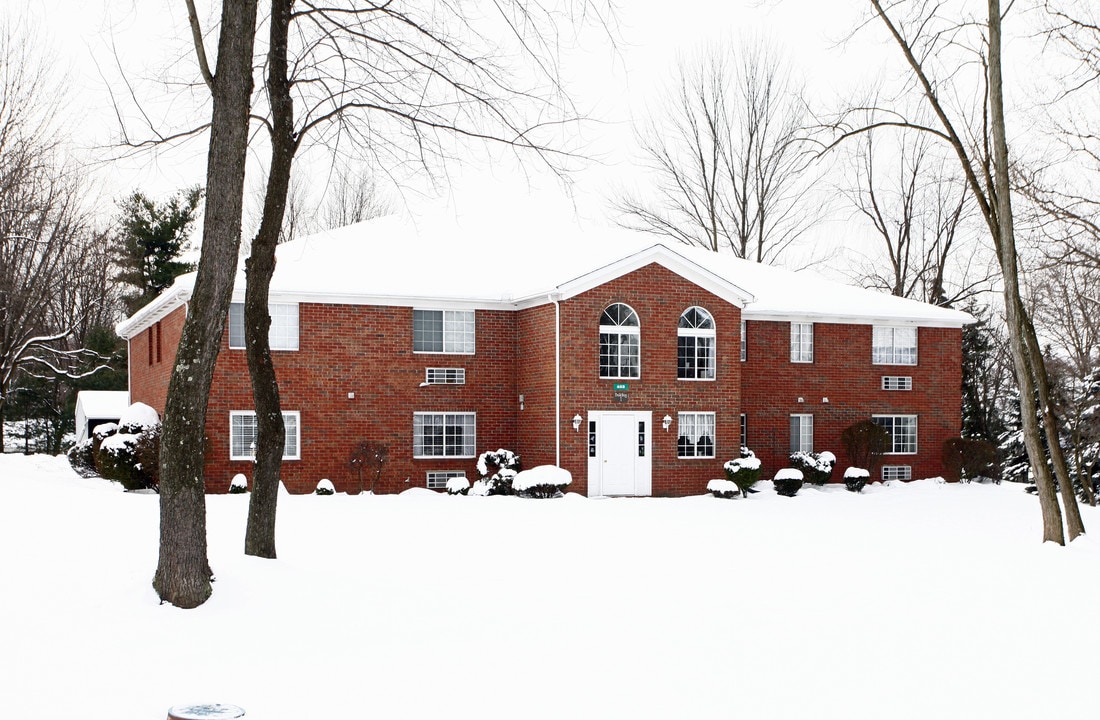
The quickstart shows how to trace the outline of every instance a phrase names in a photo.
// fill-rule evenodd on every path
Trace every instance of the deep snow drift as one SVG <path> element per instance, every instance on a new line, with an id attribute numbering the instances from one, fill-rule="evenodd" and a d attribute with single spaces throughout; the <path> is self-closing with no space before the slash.
<path id="1" fill-rule="evenodd" d="M 778 497 L 766 481 L 747 499 L 684 498 L 591 500 L 572 494 L 557 500 L 457 497 L 416 489 L 399 496 L 281 496 L 277 562 L 242 555 L 247 495 L 208 497 L 210 559 L 218 578 L 211 601 L 193 612 L 160 605 L 150 585 L 157 558 L 158 497 L 124 492 L 103 480 L 77 478 L 63 458 L 0 456 L 0 647 L 0 703 L 5 717 L 158 720 L 174 705 L 192 702 L 232 703 L 246 708 L 248 720 L 311 720 L 355 718 L 1018 718 L 1085 717 L 1096 707 L 1088 677 L 1099 661 L 1100 629 L 1086 614 L 1100 602 L 1099 552 L 1087 537 L 1065 549 L 1041 544 L 1038 502 L 1016 486 L 952 486 L 925 481 L 847 492 L 843 486 L 804 487 L 795 498 Z M 1100 513 L 1085 507 L 1086 525 L 1100 533 Z"/>

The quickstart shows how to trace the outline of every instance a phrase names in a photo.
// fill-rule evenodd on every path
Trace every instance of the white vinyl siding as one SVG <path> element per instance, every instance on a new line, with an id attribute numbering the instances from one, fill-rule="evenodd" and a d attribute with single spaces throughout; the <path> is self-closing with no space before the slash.
<path id="1" fill-rule="evenodd" d="M 271 321 L 269 331 L 269 342 L 271 350 L 294 351 L 299 350 L 299 306 L 295 303 L 271 303 L 268 308 Z M 229 313 L 229 348 L 234 349 L 245 349 L 244 303 L 231 303 Z"/>
<path id="2" fill-rule="evenodd" d="M 891 448 L 889 452 L 893 454 L 915 454 L 917 450 L 917 433 L 918 423 L 916 415 L 876 415 L 871 418 L 875 423 L 887 430 L 891 438 Z"/>
<path id="3" fill-rule="evenodd" d="M 423 413 L 414 413 L 413 426 L 413 458 L 472 458 L 476 456 L 476 413 Z"/>
<path id="4" fill-rule="evenodd" d="M 255 411 L 230 411 L 230 460 L 254 460 L 257 425 Z M 300 413 L 296 411 L 285 411 L 282 413 L 285 431 L 284 460 L 300 460 Z"/>
<path id="5" fill-rule="evenodd" d="M 917 365 L 917 327 L 873 326 L 873 339 L 872 362 L 877 365 Z"/>
<path id="6" fill-rule="evenodd" d="M 790 361 L 796 363 L 812 363 L 814 355 L 813 348 L 813 323 L 797 322 L 791 322 L 791 350 Z"/>
<path id="7" fill-rule="evenodd" d="M 419 353 L 460 354 L 474 354 L 476 333 L 475 326 L 475 311 L 466 311 L 413 309 L 413 351 Z"/>

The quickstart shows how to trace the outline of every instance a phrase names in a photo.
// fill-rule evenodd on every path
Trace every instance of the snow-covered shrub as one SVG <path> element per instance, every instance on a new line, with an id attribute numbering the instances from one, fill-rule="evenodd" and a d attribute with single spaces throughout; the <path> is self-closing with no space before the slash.
<path id="1" fill-rule="evenodd" d="M 836 461 L 835 455 L 828 451 L 820 453 L 814 453 L 798 452 L 791 454 L 789 459 L 791 467 L 801 470 L 805 481 L 815 485 L 825 485 L 831 477 Z"/>
<path id="2" fill-rule="evenodd" d="M 464 476 L 456 476 L 448 479 L 446 485 L 446 492 L 450 495 L 467 495 L 471 487 L 469 480 Z"/>
<path id="3" fill-rule="evenodd" d="M 237 473 L 232 479 L 230 484 L 229 491 L 230 494 L 240 494 L 248 492 L 248 482 L 246 476 L 241 473 Z"/>
<path id="4" fill-rule="evenodd" d="M 747 497 L 748 490 L 759 480 L 761 469 L 761 462 L 749 448 L 741 447 L 741 457 L 726 462 L 723 467 L 727 479 L 739 488 L 743 496 Z"/>
<path id="5" fill-rule="evenodd" d="M 563 497 L 562 489 L 571 484 L 572 479 L 570 471 L 551 465 L 544 465 L 520 472 L 513 479 L 512 486 L 518 497 L 539 499 Z"/>
<path id="6" fill-rule="evenodd" d="M 319 481 L 315 490 L 315 494 L 325 496 L 332 495 L 336 492 L 332 482 L 327 478 Z"/>
<path id="7" fill-rule="evenodd" d="M 711 479 L 707 485 L 707 491 L 711 493 L 714 497 L 725 499 L 731 499 L 737 496 L 740 491 L 737 484 L 729 480 L 723 479 Z"/>
<path id="8" fill-rule="evenodd" d="M 860 492 L 868 482 L 870 477 L 869 471 L 863 468 L 849 467 L 844 471 L 844 480 L 847 490 L 854 492 Z"/>
<path id="9" fill-rule="evenodd" d="M 520 468 L 520 458 L 518 454 L 506 449 L 500 449 L 496 451 L 483 453 L 478 457 L 477 469 L 481 479 L 487 485 L 487 495 L 510 495 L 514 494 L 512 482 Z"/>
<path id="10" fill-rule="evenodd" d="M 110 423 L 98 426 L 93 433 L 94 461 L 96 470 L 101 477 L 119 482 L 128 490 L 157 489 L 159 482 L 160 423 L 156 411 L 143 403 L 135 403 L 126 410 L 117 425 Z"/>
<path id="11" fill-rule="evenodd" d="M 773 480 L 774 487 L 777 494 L 789 497 L 794 497 L 801 488 L 804 481 L 804 475 L 802 471 L 794 468 L 785 468 L 778 471 Z"/>
<path id="12" fill-rule="evenodd" d="M 467 494 L 470 496 L 484 497 L 490 495 L 491 482 L 486 478 L 482 478 L 473 482 Z"/>
<path id="13" fill-rule="evenodd" d="M 948 482 L 965 481 L 963 482 L 990 480 L 996 483 L 1000 482 L 1001 474 L 1000 461 L 997 448 L 986 440 L 959 438 L 948 438 L 942 445 L 942 457 L 944 474 Z"/>
<path id="14" fill-rule="evenodd" d="M 82 477 L 94 477 L 98 475 L 95 465 L 95 441 L 94 437 L 89 437 L 71 447 L 66 454 L 70 464 L 76 473 Z"/>

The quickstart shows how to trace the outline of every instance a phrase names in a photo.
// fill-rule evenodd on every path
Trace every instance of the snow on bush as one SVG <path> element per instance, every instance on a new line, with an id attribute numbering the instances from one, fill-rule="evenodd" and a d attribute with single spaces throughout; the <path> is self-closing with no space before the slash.
<path id="1" fill-rule="evenodd" d="M 478 459 L 477 468 L 482 481 L 487 485 L 487 491 L 483 494 L 494 495 L 509 495 L 514 494 L 512 482 L 520 467 L 520 458 L 518 454 L 506 449 L 500 449 L 496 451 L 481 453 Z M 489 475 L 490 466 L 497 468 L 497 472 Z"/>
<path id="2" fill-rule="evenodd" d="M 789 497 L 794 497 L 801 488 L 803 484 L 804 478 L 802 471 L 792 468 L 785 468 L 778 471 L 773 480 L 773 484 L 777 494 Z"/>
<path id="3" fill-rule="evenodd" d="M 93 431 L 93 437 L 103 438 L 115 434 L 119 428 L 118 424 L 114 423 L 103 423 L 95 427 Z"/>
<path id="4" fill-rule="evenodd" d="M 147 429 L 158 427 L 160 422 L 158 413 L 151 406 L 138 402 L 129 406 L 122 414 L 119 420 L 118 425 L 120 432 L 138 434 Z"/>
<path id="5" fill-rule="evenodd" d="M 229 490 L 229 494 L 237 494 L 246 493 L 248 490 L 248 482 L 246 477 L 243 473 L 238 473 L 232 478 Z"/>
<path id="6" fill-rule="evenodd" d="M 468 492 L 469 496 L 483 497 L 489 495 L 491 484 L 488 479 L 484 478 L 475 481 L 471 486 Z"/>
<path id="7" fill-rule="evenodd" d="M 730 499 L 736 496 L 740 490 L 736 483 L 729 480 L 721 479 L 711 479 L 707 485 L 707 491 L 717 498 Z"/>
<path id="8" fill-rule="evenodd" d="M 95 466 L 95 444 L 96 438 L 89 437 L 70 448 L 66 454 L 70 464 L 76 473 L 82 477 L 94 477 L 98 475 Z"/>
<path id="9" fill-rule="evenodd" d="M 828 451 L 820 453 L 795 452 L 789 456 L 791 466 L 802 471 L 806 482 L 816 485 L 825 485 L 831 477 L 836 460 L 835 455 Z"/>
<path id="10" fill-rule="evenodd" d="M 860 492 L 869 480 L 870 474 L 868 470 L 862 468 L 850 467 L 844 471 L 844 480 L 846 488 L 852 492 Z"/>
<path id="11" fill-rule="evenodd" d="M 449 495 L 466 495 L 469 491 L 471 487 L 469 480 L 464 476 L 456 476 L 448 479 L 446 485 L 446 490 Z"/>
<path id="12" fill-rule="evenodd" d="M 332 482 L 327 478 L 319 481 L 314 494 L 321 495 L 332 495 L 336 492 Z"/>
<path id="13" fill-rule="evenodd" d="M 747 497 L 748 490 L 758 481 L 761 471 L 761 461 L 755 457 L 754 453 L 746 447 L 741 447 L 741 453 L 742 457 L 726 462 L 723 467 L 727 480 L 735 484 L 740 490 L 742 495 Z"/>
<path id="14" fill-rule="evenodd" d="M 513 478 L 512 485 L 514 490 L 520 497 L 529 498 L 554 498 L 562 496 L 562 488 L 571 484 L 572 479 L 570 471 L 551 465 L 542 465 L 519 473 Z"/>

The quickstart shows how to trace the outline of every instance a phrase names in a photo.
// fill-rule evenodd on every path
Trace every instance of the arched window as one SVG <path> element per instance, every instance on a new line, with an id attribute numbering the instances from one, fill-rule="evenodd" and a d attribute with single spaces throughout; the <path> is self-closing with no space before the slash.
<path id="1" fill-rule="evenodd" d="M 601 316 L 599 332 L 600 342 L 600 378 L 640 378 L 640 325 L 638 317 L 633 309 L 623 303 L 615 303 L 606 308 Z"/>
<path id="2" fill-rule="evenodd" d="M 680 317 L 678 326 L 677 375 L 678 379 L 693 380 L 715 380 L 716 336 L 715 324 L 712 315 L 703 308 L 693 306 L 687 309 Z"/>

